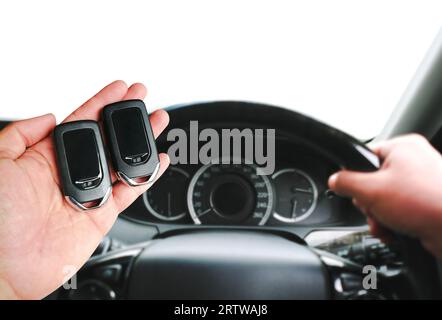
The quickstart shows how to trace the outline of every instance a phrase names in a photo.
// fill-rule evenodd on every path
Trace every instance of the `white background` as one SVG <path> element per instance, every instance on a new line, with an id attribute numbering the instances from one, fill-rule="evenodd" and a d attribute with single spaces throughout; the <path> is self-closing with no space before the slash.
<path id="1" fill-rule="evenodd" d="M 372 137 L 381 129 L 441 26 L 442 1 L 302 1 L 183 1 L 105 1 L 79 0 L 73 1 L 47 0 L 31 1 L 0 1 L 0 118 L 19 119 L 53 111 L 59 121 L 104 85 L 115 79 L 122 79 L 129 83 L 144 82 L 150 91 L 147 100 L 149 109 L 198 100 L 237 99 L 272 103 L 302 111 L 362 138 Z"/>

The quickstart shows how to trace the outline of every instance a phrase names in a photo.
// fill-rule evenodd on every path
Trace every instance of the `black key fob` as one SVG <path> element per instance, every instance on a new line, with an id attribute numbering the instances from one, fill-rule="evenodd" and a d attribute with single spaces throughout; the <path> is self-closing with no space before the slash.
<path id="1" fill-rule="evenodd" d="M 111 194 L 112 188 L 111 180 L 106 158 L 102 139 L 99 127 L 95 121 L 86 120 L 80 121 L 70 122 L 58 125 L 54 130 L 54 137 L 58 166 L 64 195 L 71 205 L 83 210 L 87 210 L 97 208 L 103 205 Z"/>
<path id="2" fill-rule="evenodd" d="M 127 100 L 107 105 L 103 110 L 103 117 L 104 127 L 111 153 L 113 166 L 119 179 L 131 186 L 135 186 L 143 184 L 152 184 L 159 170 L 160 163 L 154 137 L 144 102 L 140 100 Z"/>

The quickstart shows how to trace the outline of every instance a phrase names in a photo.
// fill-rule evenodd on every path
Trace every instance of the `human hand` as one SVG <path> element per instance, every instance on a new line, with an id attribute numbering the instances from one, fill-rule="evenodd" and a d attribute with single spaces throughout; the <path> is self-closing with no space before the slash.
<path id="1" fill-rule="evenodd" d="M 331 176 L 329 180 L 329 187 L 338 194 L 353 197 L 353 203 L 368 216 L 368 223 L 373 234 L 382 238 L 388 238 L 388 233 L 386 228 L 415 237 L 419 238 L 423 246 L 435 256 L 442 257 L 442 158 L 438 151 L 433 148 L 425 138 L 415 134 L 411 134 L 393 139 L 376 145 L 373 150 L 383 161 L 380 170 L 370 173 L 343 171 Z"/>
<path id="2" fill-rule="evenodd" d="M 147 186 L 129 187 L 121 182 L 116 182 L 115 174 L 112 173 L 113 188 L 112 195 L 102 207 L 86 213 L 75 210 L 66 202 L 61 190 L 51 133 L 55 125 L 55 117 L 51 114 L 13 123 L 0 131 L 0 298 L 11 298 L 36 299 L 44 297 L 56 289 L 86 262 L 115 221 L 119 213 L 127 207 L 140 195 L 147 190 Z M 62 122 L 89 119 L 98 121 L 101 109 L 107 104 L 123 100 L 136 99 L 144 99 L 146 92 L 144 85 L 138 83 L 128 87 L 123 81 L 115 81 L 107 86 L 71 114 Z M 150 121 L 156 138 L 167 126 L 169 119 L 166 111 L 158 110 L 150 115 Z M 166 169 L 170 161 L 166 154 L 160 154 L 160 169 L 157 179 Z M 75 269 L 67 278 L 66 268 Z"/>

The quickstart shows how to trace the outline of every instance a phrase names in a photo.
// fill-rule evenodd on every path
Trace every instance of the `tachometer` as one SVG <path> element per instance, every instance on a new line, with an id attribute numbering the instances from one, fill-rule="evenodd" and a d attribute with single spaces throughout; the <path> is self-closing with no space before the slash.
<path id="1" fill-rule="evenodd" d="M 218 224 L 255 225 L 264 225 L 271 214 L 273 207 L 273 191 L 269 179 L 265 176 L 261 175 L 257 175 L 255 166 L 242 164 L 209 164 L 200 168 L 195 174 L 190 182 L 187 197 L 187 201 L 190 214 L 195 224 Z"/>
<path id="2" fill-rule="evenodd" d="M 176 221 L 185 217 L 187 210 L 185 193 L 189 182 L 189 174 L 185 171 L 179 168 L 171 166 L 155 184 L 155 187 L 150 189 L 142 196 L 147 209 L 152 215 L 161 220 L 166 221 Z"/>
<path id="3" fill-rule="evenodd" d="M 309 217 L 315 209 L 318 196 L 317 188 L 312 178 L 304 172 L 298 169 L 288 168 L 279 171 L 273 174 L 272 178 L 274 183 L 277 200 L 275 206 L 275 210 L 273 217 L 278 220 L 285 223 L 294 223 L 299 222 Z"/>

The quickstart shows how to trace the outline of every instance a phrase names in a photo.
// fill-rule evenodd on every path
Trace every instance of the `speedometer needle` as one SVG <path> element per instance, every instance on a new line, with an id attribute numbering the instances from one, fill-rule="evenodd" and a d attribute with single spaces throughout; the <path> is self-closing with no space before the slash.
<path id="1" fill-rule="evenodd" d="M 296 216 L 297 200 L 295 200 L 293 201 L 292 214 L 292 219 L 295 219 L 296 217 Z"/>
<path id="2" fill-rule="evenodd" d="M 171 215 L 171 194 L 169 191 L 168 195 L 167 200 L 168 198 L 168 214 L 170 218 Z"/>
<path id="3" fill-rule="evenodd" d="M 207 209 L 198 215 L 198 217 L 202 217 L 204 215 L 210 212 L 211 210 L 211 208 L 209 208 Z"/>
<path id="4" fill-rule="evenodd" d="M 308 189 L 296 188 L 295 187 L 295 191 L 298 192 L 308 193 L 311 194 L 312 192 L 312 191 Z"/>

